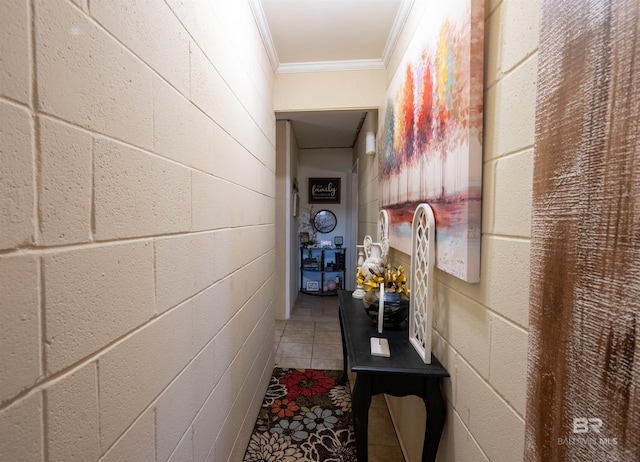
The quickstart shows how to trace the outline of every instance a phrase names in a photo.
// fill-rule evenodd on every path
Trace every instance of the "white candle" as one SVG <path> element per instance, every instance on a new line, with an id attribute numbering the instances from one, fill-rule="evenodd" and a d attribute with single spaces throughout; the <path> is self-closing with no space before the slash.
<path id="1" fill-rule="evenodd" d="M 384 301 L 384 283 L 381 283 L 380 286 L 379 306 L 378 319 L 378 333 L 381 334 L 383 329 L 383 323 Z"/>

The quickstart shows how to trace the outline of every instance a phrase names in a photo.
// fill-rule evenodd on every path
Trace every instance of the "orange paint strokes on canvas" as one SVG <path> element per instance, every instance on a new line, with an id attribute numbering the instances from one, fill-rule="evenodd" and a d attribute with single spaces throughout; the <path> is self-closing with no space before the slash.
<path id="1" fill-rule="evenodd" d="M 438 267 L 465 280 L 477 282 L 479 275 L 480 206 L 482 171 L 483 39 L 483 2 L 479 0 L 468 0 L 465 6 L 434 8 L 433 16 L 427 13 L 387 91 L 387 104 L 382 108 L 380 119 L 379 204 L 390 212 L 392 245 L 405 252 L 411 227 L 411 215 L 417 203 L 442 204 L 435 212 L 437 224 L 437 240 L 440 244 Z M 450 204 L 462 204 L 459 212 Z"/>
<path id="2" fill-rule="evenodd" d="M 437 134 L 439 139 L 443 139 L 446 135 L 449 127 L 450 119 L 450 97 L 452 88 L 454 84 L 451 72 L 451 62 L 450 25 L 449 20 L 445 19 L 441 26 L 436 55 L 435 60 L 436 76 L 435 83 L 436 103 L 435 107 L 436 111 L 435 117 Z"/>
<path id="3" fill-rule="evenodd" d="M 469 19 L 459 25 L 445 18 L 442 22 L 434 52 L 426 46 L 416 63 L 409 62 L 405 67 L 403 80 L 394 98 L 391 99 L 386 111 L 393 110 L 393 121 L 386 120 L 382 127 L 382 135 L 383 151 L 387 153 L 384 161 L 387 166 L 391 164 L 399 166 L 421 155 L 442 155 L 448 151 L 451 145 L 456 145 L 467 138 L 471 112 L 477 114 L 481 121 L 482 111 L 480 102 L 478 107 L 471 108 L 470 73 L 471 69 Z"/>
<path id="4" fill-rule="evenodd" d="M 433 136 L 433 84 L 432 65 L 425 51 L 423 52 L 419 63 L 419 78 L 416 83 L 418 92 L 418 97 L 417 112 L 415 128 L 415 147 L 418 152 L 425 152 L 427 147 L 431 141 Z"/>
<path id="5" fill-rule="evenodd" d="M 405 123 L 401 134 L 403 147 L 401 156 L 404 161 L 409 161 L 414 152 L 413 146 L 414 140 L 414 87 L 413 68 L 411 64 L 408 64 L 406 70 L 405 83 L 403 91 L 404 95 L 403 102 L 403 106 L 399 109 L 403 114 L 403 119 Z"/>

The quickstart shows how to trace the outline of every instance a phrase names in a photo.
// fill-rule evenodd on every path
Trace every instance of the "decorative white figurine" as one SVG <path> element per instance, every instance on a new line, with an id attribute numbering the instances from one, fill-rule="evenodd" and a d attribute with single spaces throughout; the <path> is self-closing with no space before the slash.
<path id="1" fill-rule="evenodd" d="M 370 274 L 375 273 L 380 274 L 384 271 L 389 250 L 389 242 L 387 238 L 382 238 L 382 242 L 378 243 L 374 242 L 373 241 L 370 235 L 366 235 L 364 239 L 364 247 L 366 259 L 362 266 L 362 270 L 366 278 L 368 278 Z"/>
<path id="2" fill-rule="evenodd" d="M 356 247 L 358 250 L 357 270 L 361 270 L 364 262 L 364 245 L 357 245 Z M 358 299 L 362 299 L 365 295 L 364 287 L 358 283 L 355 290 L 352 294 L 352 297 Z"/>

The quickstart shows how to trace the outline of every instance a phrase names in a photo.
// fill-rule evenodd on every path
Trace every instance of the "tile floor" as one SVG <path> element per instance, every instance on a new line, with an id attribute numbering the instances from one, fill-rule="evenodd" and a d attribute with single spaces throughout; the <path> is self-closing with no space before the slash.
<path id="1" fill-rule="evenodd" d="M 338 296 L 316 296 L 299 293 L 289 320 L 276 320 L 276 367 L 287 367 L 342 370 L 343 365 L 341 337 L 338 316 Z M 369 414 L 369 462 L 405 462 L 390 417 L 384 396 L 378 395 L 373 398 Z M 353 387 L 353 377 L 349 378 Z"/>

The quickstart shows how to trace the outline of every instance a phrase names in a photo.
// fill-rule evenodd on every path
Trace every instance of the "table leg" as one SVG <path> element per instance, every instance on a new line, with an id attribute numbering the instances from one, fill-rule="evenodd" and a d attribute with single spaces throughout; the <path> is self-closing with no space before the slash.
<path id="1" fill-rule="evenodd" d="M 339 318 L 341 333 L 342 346 L 343 358 L 343 374 L 341 378 L 340 378 L 338 382 L 341 386 L 348 382 L 347 381 L 347 369 L 348 365 L 346 343 L 344 335 L 344 330 L 342 316 L 339 312 Z"/>
<path id="2" fill-rule="evenodd" d="M 440 379 L 435 378 L 426 379 L 425 392 L 423 399 L 425 405 L 427 416 L 423 446 L 422 459 L 423 462 L 431 462 L 435 461 L 440 439 L 443 431 L 446 415 L 446 404 L 440 386 Z"/>
<path id="3" fill-rule="evenodd" d="M 371 403 L 372 397 L 371 377 L 365 373 L 358 373 L 355 380 L 354 389 L 352 395 L 352 401 L 357 457 L 358 462 L 368 462 L 368 420 L 369 408 Z"/>

